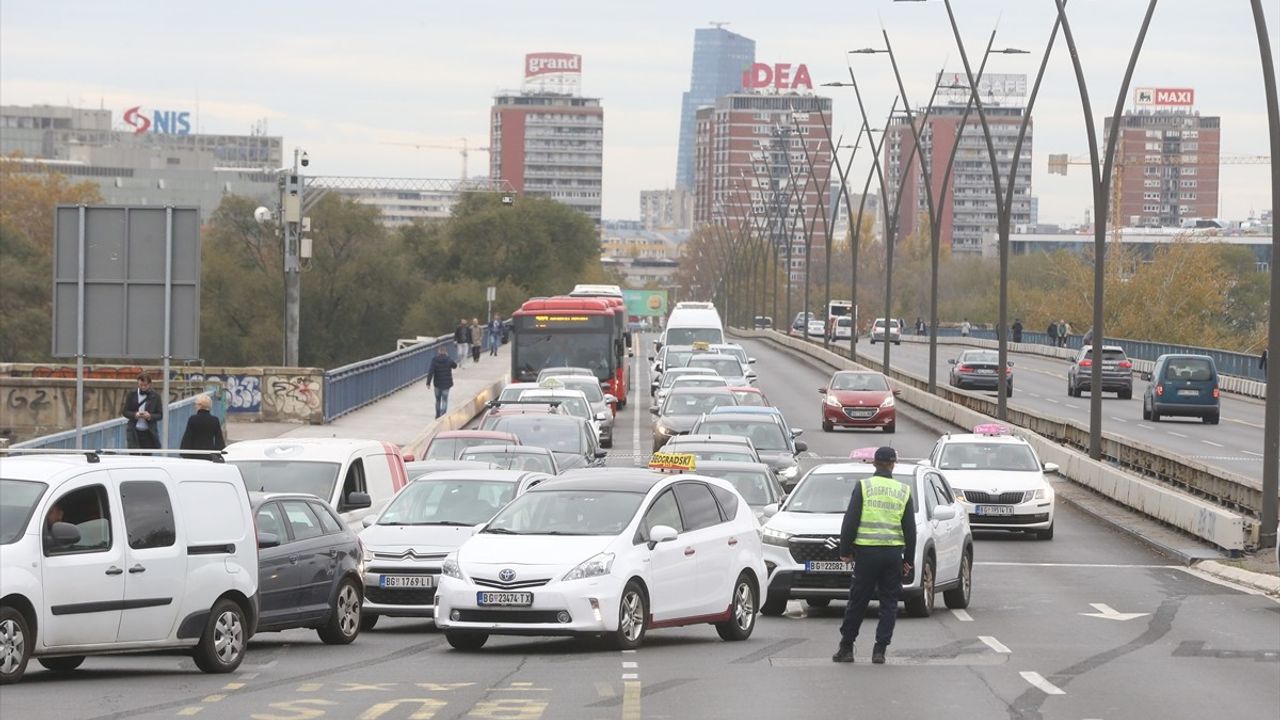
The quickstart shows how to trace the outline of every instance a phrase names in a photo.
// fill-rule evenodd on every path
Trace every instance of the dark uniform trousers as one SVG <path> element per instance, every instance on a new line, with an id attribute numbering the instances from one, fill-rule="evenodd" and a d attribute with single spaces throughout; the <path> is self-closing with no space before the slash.
<path id="1" fill-rule="evenodd" d="M 903 556 L 904 547 L 900 546 L 856 546 L 855 561 L 848 601 L 841 629 L 841 645 L 850 646 L 856 641 L 864 615 L 874 592 L 879 598 L 879 619 L 876 635 L 876 644 L 889 646 L 895 626 L 898 608 L 898 599 L 902 590 Z"/>

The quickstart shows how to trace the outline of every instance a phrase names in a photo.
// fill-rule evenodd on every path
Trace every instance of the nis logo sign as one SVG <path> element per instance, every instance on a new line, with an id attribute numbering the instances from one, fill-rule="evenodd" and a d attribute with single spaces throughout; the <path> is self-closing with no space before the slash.
<path id="1" fill-rule="evenodd" d="M 545 52 L 547 53 L 531 53 L 525 55 L 525 78 L 532 78 L 540 75 L 566 73 L 581 73 L 582 64 L 580 55 L 574 54 Z"/>
<path id="2" fill-rule="evenodd" d="M 135 134 L 142 134 L 147 132 L 168 134 L 187 135 L 191 133 L 190 112 L 182 111 L 157 110 L 152 112 L 142 110 L 140 106 L 134 106 L 124 112 L 123 119 L 126 124 L 134 128 Z"/>
<path id="3" fill-rule="evenodd" d="M 793 65 L 786 63 L 770 65 L 762 63 L 754 63 L 743 73 L 743 88 L 748 89 L 758 89 L 773 88 L 781 90 L 805 89 L 813 90 L 813 86 L 809 72 L 805 64 Z"/>
<path id="4" fill-rule="evenodd" d="M 1191 88 L 1147 88 L 1135 88 L 1135 105 L 1144 106 L 1189 107 L 1194 105 L 1195 99 L 1195 91 Z"/>

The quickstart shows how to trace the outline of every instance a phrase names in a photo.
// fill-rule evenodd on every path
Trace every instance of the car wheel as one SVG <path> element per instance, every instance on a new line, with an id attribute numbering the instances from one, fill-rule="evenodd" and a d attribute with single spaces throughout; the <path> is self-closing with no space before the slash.
<path id="1" fill-rule="evenodd" d="M 959 585 L 943 593 L 946 607 L 950 609 L 965 609 L 969 605 L 971 593 L 972 558 L 970 550 L 965 552 L 962 557 L 959 574 Z"/>
<path id="2" fill-rule="evenodd" d="M 829 606 L 830 602 L 830 598 L 810 598 L 805 601 L 807 606 L 811 608 L 825 608 Z"/>
<path id="3" fill-rule="evenodd" d="M 64 657 L 41 658 L 37 661 L 45 668 L 56 673 L 63 674 L 71 673 L 79 667 L 85 660 L 85 656 L 62 656 Z"/>
<path id="4" fill-rule="evenodd" d="M 360 631 L 369 631 L 373 629 L 377 623 L 380 616 L 374 614 L 370 614 L 362 611 L 360 618 Z"/>
<path id="5" fill-rule="evenodd" d="M 355 580 L 348 578 L 340 584 L 333 600 L 328 621 L 316 631 L 323 643 L 339 645 L 351 643 L 359 634 L 361 627 L 361 596 Z"/>
<path id="6" fill-rule="evenodd" d="M 1202 421 L 1207 424 L 1215 425 L 1219 424 L 1220 417 L 1217 413 L 1213 415 L 1208 415 L 1203 417 Z"/>
<path id="7" fill-rule="evenodd" d="M 610 439 L 600 441 L 603 448 L 610 449 L 613 447 L 613 442 L 612 438 L 608 438 Z"/>
<path id="8" fill-rule="evenodd" d="M 928 617 L 932 612 L 934 605 L 934 570 L 932 558 L 926 557 L 921 573 L 921 594 L 907 599 L 905 604 L 908 614 L 913 617 Z"/>
<path id="9" fill-rule="evenodd" d="M 16 683 L 22 678 L 29 659 L 34 640 L 25 617 L 16 609 L 6 606 L 0 608 L 0 684 Z"/>
<path id="10" fill-rule="evenodd" d="M 619 603 L 618 628 L 608 636 L 608 643 L 611 648 L 617 650 L 628 650 L 638 648 L 643 640 L 647 627 L 648 612 L 647 603 L 643 590 L 635 580 L 631 580 L 625 586 Z"/>
<path id="11" fill-rule="evenodd" d="M 748 574 L 744 572 L 738 576 L 734 586 L 729 619 L 716 624 L 716 629 L 721 639 L 728 641 L 743 641 L 750 637 L 754 629 L 758 604 L 756 590 L 753 582 Z"/>
<path id="12" fill-rule="evenodd" d="M 870 344 L 872 345 L 876 344 L 876 340 L 874 338 L 870 338 Z"/>
<path id="13" fill-rule="evenodd" d="M 1047 529 L 1035 531 L 1035 536 L 1037 540 L 1052 540 L 1054 535 L 1054 527 L 1052 523 Z"/>
<path id="14" fill-rule="evenodd" d="M 198 668 L 207 673 L 226 673 L 234 671 L 241 663 L 247 649 L 247 638 L 245 617 L 242 608 L 232 600 L 224 598 L 215 603 L 210 613 L 204 633 L 193 651 L 193 658 Z"/>
<path id="15" fill-rule="evenodd" d="M 1155 422 L 1160 422 L 1162 417 L 1160 413 L 1157 412 L 1153 404 L 1149 414 L 1150 421 Z"/>
<path id="16" fill-rule="evenodd" d="M 1077 393 L 1074 386 L 1068 378 L 1067 385 L 1067 393 L 1069 397 L 1076 397 Z"/>
<path id="17" fill-rule="evenodd" d="M 893 345 L 901 345 L 901 341 L 899 339 L 898 341 L 894 341 Z"/>
<path id="18" fill-rule="evenodd" d="M 786 610 L 788 601 L 788 597 L 782 596 L 778 593 L 771 592 L 767 600 L 761 607 L 761 613 L 766 616 L 773 617 L 782 616 Z"/>
<path id="19" fill-rule="evenodd" d="M 835 426 L 831 422 L 824 420 L 822 422 L 822 428 L 823 432 L 833 432 Z"/>
<path id="20" fill-rule="evenodd" d="M 896 420 L 883 426 L 883 432 L 887 434 L 892 434 L 896 432 Z"/>
<path id="21" fill-rule="evenodd" d="M 483 647 L 487 641 L 489 636 L 487 633 L 467 632 L 459 631 L 445 631 L 445 638 L 449 645 L 455 649 L 462 651 L 476 651 Z"/>
<path id="22" fill-rule="evenodd" d="M 1122 400 L 1128 400 L 1132 399 L 1132 388 L 1126 390 L 1122 390 L 1118 392 L 1118 398 Z"/>

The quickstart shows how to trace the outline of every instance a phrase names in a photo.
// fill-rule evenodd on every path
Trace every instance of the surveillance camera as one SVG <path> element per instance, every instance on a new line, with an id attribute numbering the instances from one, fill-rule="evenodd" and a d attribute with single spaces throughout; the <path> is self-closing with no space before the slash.
<path id="1" fill-rule="evenodd" d="M 260 206 L 254 210 L 254 219 L 259 223 L 266 223 L 271 221 L 273 213 L 269 208 Z"/>
<path id="2" fill-rule="evenodd" d="M 304 151 L 301 156 L 301 166 L 305 167 L 309 166 L 309 157 L 308 153 Z"/>

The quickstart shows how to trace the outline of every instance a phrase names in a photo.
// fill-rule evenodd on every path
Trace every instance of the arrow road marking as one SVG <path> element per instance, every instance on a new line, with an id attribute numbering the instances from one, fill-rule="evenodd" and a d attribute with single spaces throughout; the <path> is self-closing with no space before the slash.
<path id="1" fill-rule="evenodd" d="M 1111 620 L 1125 621 L 1144 616 L 1150 613 L 1121 613 L 1112 608 L 1108 605 L 1100 603 L 1089 603 L 1098 612 L 1092 613 L 1081 613 L 1081 615 Z"/>

